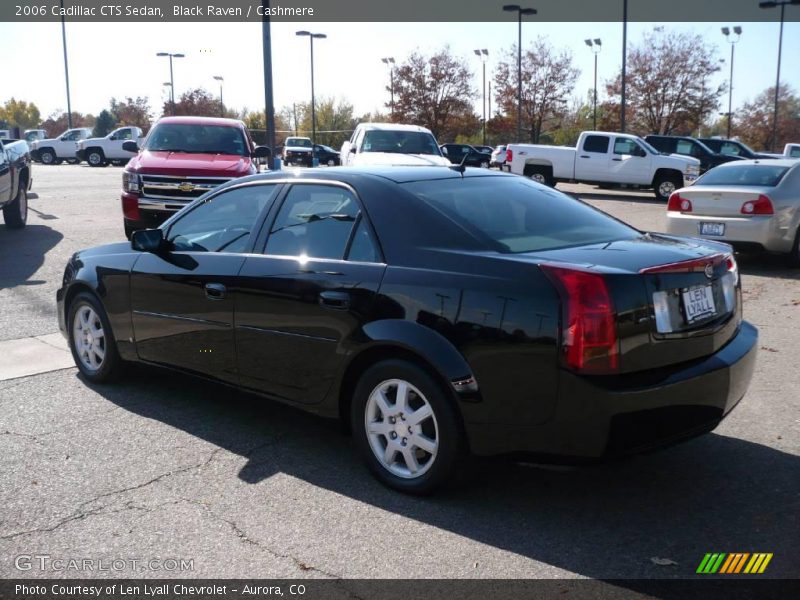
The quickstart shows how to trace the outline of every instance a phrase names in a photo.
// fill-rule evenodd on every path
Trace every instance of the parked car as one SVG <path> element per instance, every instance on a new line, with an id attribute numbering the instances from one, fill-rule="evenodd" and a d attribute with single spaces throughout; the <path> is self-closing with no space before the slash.
<path id="1" fill-rule="evenodd" d="M 148 133 L 141 148 L 132 139 L 122 143 L 123 150 L 139 153 L 129 160 L 122 175 L 121 200 L 125 235 L 129 238 L 133 231 L 157 226 L 199 196 L 230 180 L 259 172 L 257 159 L 271 155 L 269 149 L 261 146 L 256 147 L 244 123 L 238 120 L 206 117 L 181 117 L 162 117 Z"/>
<path id="2" fill-rule="evenodd" d="M 589 131 L 581 133 L 576 148 L 525 144 L 511 144 L 507 146 L 507 162 L 510 172 L 526 176 L 552 187 L 560 181 L 589 183 L 611 187 L 629 187 L 653 190 L 657 199 L 666 202 L 673 191 L 695 180 L 699 174 L 700 162 L 695 158 L 663 155 L 644 140 L 635 135 Z"/>
<path id="3" fill-rule="evenodd" d="M 92 133 L 92 129 L 88 128 L 74 128 L 66 131 L 56 138 L 39 140 L 35 140 L 30 144 L 31 155 L 34 161 L 40 162 L 46 165 L 59 164 L 65 160 L 71 163 L 77 163 L 77 142 L 90 137 Z"/>
<path id="4" fill-rule="evenodd" d="M 24 131 L 23 135 L 23 139 L 29 144 L 29 148 L 34 141 L 46 139 L 47 135 L 46 131 L 43 129 L 30 129 Z"/>
<path id="5" fill-rule="evenodd" d="M 734 156 L 744 159 L 765 159 L 774 158 L 774 156 L 769 154 L 755 152 L 748 146 L 740 141 L 721 138 L 699 138 L 699 140 L 714 152 L 725 155 Z"/>
<path id="6" fill-rule="evenodd" d="M 785 145 L 784 149 L 783 156 L 787 158 L 800 158 L 800 143 L 790 143 Z"/>
<path id="7" fill-rule="evenodd" d="M 431 131 L 421 126 L 390 123 L 362 123 L 357 126 L 349 140 L 344 142 L 340 151 L 341 164 L 347 166 L 383 165 L 404 166 L 450 166 L 450 162 L 442 153 L 436 140 Z"/>
<path id="8" fill-rule="evenodd" d="M 643 138 L 655 148 L 659 151 L 666 154 L 677 154 L 697 158 L 700 162 L 700 173 L 703 174 L 708 170 L 718 165 L 733 161 L 742 160 L 737 156 L 716 153 L 703 143 L 691 137 L 675 136 L 649 135 Z"/>
<path id="9" fill-rule="evenodd" d="M 757 330 L 743 319 L 737 264 L 727 244 L 644 233 L 566 195 L 520 177 L 481 169 L 430 167 L 372 167 L 262 174 L 230 182 L 204 195 L 156 229 L 134 232 L 130 244 L 116 243 L 78 252 L 67 264 L 57 298 L 59 322 L 81 374 L 89 383 L 113 380 L 127 361 L 139 361 L 194 373 L 348 423 L 365 461 L 382 482 L 404 492 L 426 493 L 444 482 L 468 450 L 481 456 L 524 452 L 564 460 L 608 457 L 669 444 L 712 430 L 742 399 L 752 375 L 758 343 Z"/>
<path id="10" fill-rule="evenodd" d="M 328 166 L 333 166 L 340 165 L 340 157 L 339 152 L 328 146 L 319 144 L 314 146 L 314 152 L 316 157 L 318 158 L 319 164 L 324 164 Z"/>
<path id="11" fill-rule="evenodd" d="M 482 145 L 471 144 L 472 147 L 476 150 L 480 152 L 491 154 L 492 153 L 494 149 L 490 146 Z"/>
<path id="12" fill-rule="evenodd" d="M 286 165 L 300 165 L 309 167 L 313 166 L 313 144 L 310 138 L 304 137 L 288 137 L 285 141 L 283 151 L 283 160 Z"/>
<path id="13" fill-rule="evenodd" d="M 800 161 L 788 159 L 741 161 L 720 166 L 701 177 L 693 186 L 676 191 L 669 199 L 667 217 L 667 232 L 724 241 L 744 249 L 755 249 L 786 254 L 794 265 L 800 266 Z"/>
<path id="14" fill-rule="evenodd" d="M 0 204 L 6 226 L 13 229 L 26 226 L 28 210 L 27 194 L 32 185 L 31 164 L 31 159 L 27 143 L 23 140 L 16 141 L 8 140 L 0 140 Z"/>
<path id="15" fill-rule="evenodd" d="M 461 164 L 462 162 L 467 166 L 474 166 L 484 168 L 489 168 L 491 157 L 491 153 L 479 151 L 470 145 L 450 143 L 440 146 L 444 154 L 451 163 L 456 164 Z"/>
<path id="16" fill-rule="evenodd" d="M 507 151 L 506 145 L 497 145 L 492 151 L 491 155 L 490 166 L 495 166 L 501 169 L 503 169 L 506 163 L 506 149 Z"/>
<path id="17" fill-rule="evenodd" d="M 133 141 L 139 144 L 143 139 L 143 132 L 139 127 L 131 126 L 126 126 L 117 129 L 103 137 L 97 137 L 79 141 L 76 156 L 79 161 L 85 160 L 91 167 L 101 167 L 106 166 L 110 163 L 124 164 L 137 153 L 124 150 L 122 145 L 127 141 Z"/>

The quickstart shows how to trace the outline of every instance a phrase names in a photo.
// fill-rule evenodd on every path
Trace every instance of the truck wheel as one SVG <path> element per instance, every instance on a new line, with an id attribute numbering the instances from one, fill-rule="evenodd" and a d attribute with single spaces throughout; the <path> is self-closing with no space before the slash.
<path id="1" fill-rule="evenodd" d="M 56 156 L 52 149 L 44 149 L 40 151 L 40 159 L 43 164 L 47 165 L 51 165 L 56 163 Z"/>
<path id="2" fill-rule="evenodd" d="M 657 175 L 654 184 L 654 194 L 657 200 L 664 202 L 668 201 L 669 197 L 674 191 L 683 186 L 682 178 L 673 174 Z"/>
<path id="3" fill-rule="evenodd" d="M 28 212 L 27 191 L 25 182 L 21 182 L 16 198 L 10 203 L 3 207 L 3 215 L 6 226 L 12 229 L 17 229 L 22 228 L 26 225 Z"/>
<path id="4" fill-rule="evenodd" d="M 103 152 L 99 149 L 90 149 L 86 155 L 86 159 L 88 164 L 93 167 L 100 167 L 107 166 Z"/>
<path id="5" fill-rule="evenodd" d="M 524 175 L 536 182 L 550 187 L 554 187 L 551 171 L 548 167 L 533 165 L 525 166 Z"/>
<path id="6" fill-rule="evenodd" d="M 489 162 L 484 160 L 480 162 L 480 168 L 484 168 L 488 169 L 490 165 L 489 166 Z"/>

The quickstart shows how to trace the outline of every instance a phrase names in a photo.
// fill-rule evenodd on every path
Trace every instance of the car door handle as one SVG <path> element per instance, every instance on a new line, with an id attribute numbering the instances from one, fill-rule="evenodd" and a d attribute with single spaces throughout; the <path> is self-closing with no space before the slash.
<path id="1" fill-rule="evenodd" d="M 321 306 L 337 310 L 347 310 L 350 306 L 350 294 L 346 292 L 330 291 L 324 291 L 319 294 L 319 301 Z"/>
<path id="2" fill-rule="evenodd" d="M 580 158 L 584 158 L 587 159 L 591 158 L 590 156 L 586 155 L 581 155 Z"/>
<path id="3" fill-rule="evenodd" d="M 222 284 L 216 283 L 208 283 L 204 286 L 206 297 L 212 300 L 221 300 L 225 298 L 227 291 L 226 287 Z"/>
<path id="4" fill-rule="evenodd" d="M 622 160 L 622 158 L 612 158 L 612 161 L 621 162 Z"/>

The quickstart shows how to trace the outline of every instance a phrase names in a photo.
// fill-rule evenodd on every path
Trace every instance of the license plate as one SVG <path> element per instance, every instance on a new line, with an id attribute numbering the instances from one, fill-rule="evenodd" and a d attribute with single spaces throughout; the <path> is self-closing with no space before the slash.
<path id="1" fill-rule="evenodd" d="M 724 235 L 725 225 L 724 223 L 702 222 L 700 224 L 700 235 L 707 235 L 720 236 Z"/>
<path id="2" fill-rule="evenodd" d="M 682 294 L 683 302 L 687 323 L 691 324 L 696 321 L 714 315 L 716 312 L 713 294 L 711 285 L 692 288 Z"/>

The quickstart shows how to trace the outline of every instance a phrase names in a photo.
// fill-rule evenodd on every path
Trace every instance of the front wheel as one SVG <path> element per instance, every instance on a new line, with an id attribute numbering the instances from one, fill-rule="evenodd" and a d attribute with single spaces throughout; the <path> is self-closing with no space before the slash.
<path id="1" fill-rule="evenodd" d="M 54 152 L 49 149 L 40 151 L 40 159 L 43 165 L 51 165 L 56 163 L 56 156 Z"/>
<path id="2" fill-rule="evenodd" d="M 659 175 L 654 182 L 654 194 L 657 200 L 664 202 L 668 201 L 670 195 L 683 185 L 683 182 L 681 177 L 677 175 Z"/>
<path id="3" fill-rule="evenodd" d="M 480 168 L 484 168 L 488 169 L 489 168 L 489 164 L 488 161 L 482 161 L 480 164 Z"/>
<path id="4" fill-rule="evenodd" d="M 88 164 L 93 167 L 102 167 L 107 165 L 105 158 L 101 150 L 96 150 L 92 149 L 86 156 L 86 159 Z"/>
<path id="5" fill-rule="evenodd" d="M 25 227 L 27 221 L 28 209 L 26 182 L 21 182 L 16 198 L 10 203 L 3 207 L 3 215 L 6 226 L 13 229 L 17 229 Z"/>
<path id="6" fill-rule="evenodd" d="M 115 340 L 105 311 L 95 296 L 83 291 L 77 295 L 69 306 L 67 321 L 69 342 L 74 361 L 83 376 L 91 382 L 98 383 L 112 381 L 118 377 L 122 368 L 122 361 L 118 353 Z"/>
<path id="7" fill-rule="evenodd" d="M 792 249 L 788 254 L 787 259 L 789 266 L 794 267 L 800 267 L 800 227 L 796 233 Z"/>
<path id="8" fill-rule="evenodd" d="M 428 494 L 443 484 L 454 472 L 463 442 L 456 410 L 439 385 L 428 373 L 413 363 L 401 360 L 388 360 L 376 364 L 366 371 L 357 385 L 351 409 L 351 422 L 357 446 L 371 471 L 384 484 L 399 491 L 412 494 Z"/>

